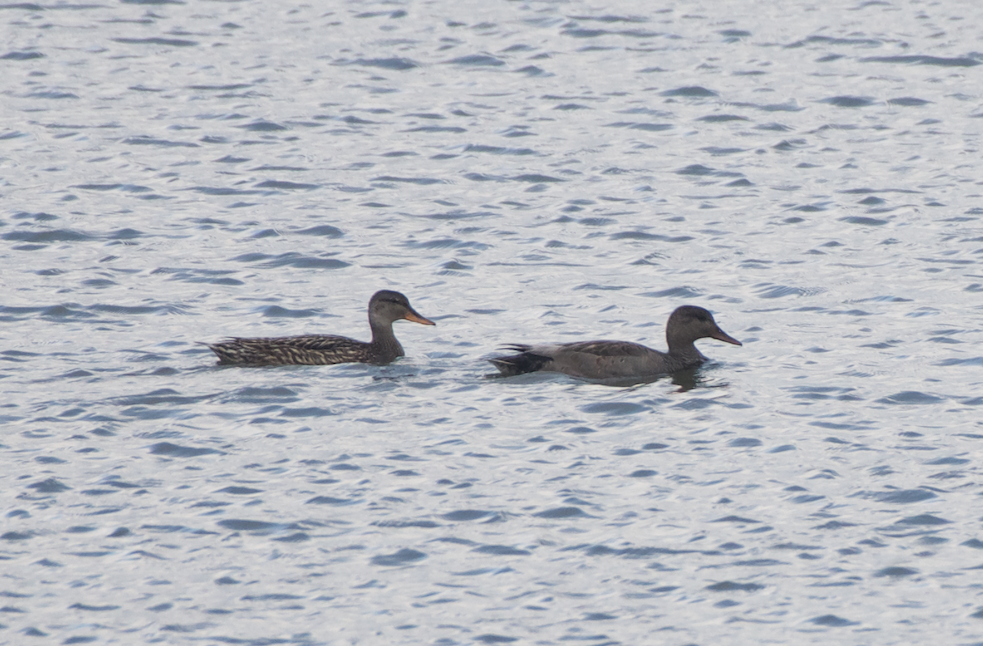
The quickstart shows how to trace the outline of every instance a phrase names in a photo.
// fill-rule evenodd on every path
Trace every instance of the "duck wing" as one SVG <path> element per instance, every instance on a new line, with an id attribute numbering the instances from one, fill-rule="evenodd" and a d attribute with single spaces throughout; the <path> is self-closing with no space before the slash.
<path id="1" fill-rule="evenodd" d="M 502 376 L 511 376 L 538 371 L 558 372 L 577 377 L 592 379 L 605 379 L 661 372 L 664 354 L 640 344 L 623 341 L 596 340 L 594 341 L 536 345 L 514 344 L 505 347 L 518 354 L 493 358 L 489 361 L 498 368 Z"/>
<path id="2" fill-rule="evenodd" d="M 330 335 L 302 335 L 289 337 L 232 338 L 209 346 L 218 357 L 221 364 L 281 365 L 286 364 L 325 365 L 352 362 L 367 362 L 371 357 L 371 344 L 355 340 L 347 337 Z"/>
<path id="3" fill-rule="evenodd" d="M 566 343 L 555 346 L 556 350 L 551 353 L 554 358 L 559 355 L 570 354 L 582 354 L 600 357 L 645 357 L 653 353 L 662 354 L 648 347 L 634 342 L 611 340 L 597 340 L 591 341 Z"/>

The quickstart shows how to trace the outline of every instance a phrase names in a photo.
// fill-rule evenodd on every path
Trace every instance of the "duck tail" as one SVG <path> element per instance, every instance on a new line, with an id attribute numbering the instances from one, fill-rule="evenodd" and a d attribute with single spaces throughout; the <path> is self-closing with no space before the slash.
<path id="1" fill-rule="evenodd" d="M 240 339 L 231 339 L 229 340 L 216 343 L 197 342 L 198 344 L 207 346 L 217 357 L 219 365 L 225 365 L 248 364 L 255 359 L 249 351 L 238 342 Z"/>
<path id="2" fill-rule="evenodd" d="M 498 369 L 502 377 L 514 376 L 538 371 L 544 368 L 552 359 L 548 357 L 536 354 L 530 351 L 530 347 L 523 345 L 510 345 L 505 348 L 517 352 L 517 354 L 492 358 L 488 361 Z"/>

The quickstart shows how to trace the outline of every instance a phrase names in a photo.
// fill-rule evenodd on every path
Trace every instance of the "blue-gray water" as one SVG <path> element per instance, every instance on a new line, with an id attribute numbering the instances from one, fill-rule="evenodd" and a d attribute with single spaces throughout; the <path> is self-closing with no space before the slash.
<path id="1" fill-rule="evenodd" d="M 974 0 L 942 2 L 459 2 L 160 2 L 10 4 L 0 7 L 0 421 L 0 643 L 390 644 L 966 644 L 983 642 L 981 479 L 983 332 L 982 7 Z M 618 389 L 545 374 L 489 381 L 487 359 L 504 343 L 618 338 L 664 348 L 664 319 L 683 302 L 706 306 L 743 347 L 701 341 L 712 362 L 689 377 Z M 396 324 L 408 356 L 388 367 L 218 368 L 200 340 L 322 332 L 366 338 L 365 303 L 378 288 L 400 289 L 438 327 Z"/>

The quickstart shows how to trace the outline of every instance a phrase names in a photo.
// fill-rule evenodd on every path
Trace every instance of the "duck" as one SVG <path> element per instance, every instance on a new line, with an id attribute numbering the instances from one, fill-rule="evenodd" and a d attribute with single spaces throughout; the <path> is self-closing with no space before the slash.
<path id="1" fill-rule="evenodd" d="M 362 363 L 378 365 L 385 365 L 404 355 L 404 350 L 394 335 L 392 326 L 395 321 L 403 319 L 434 327 L 435 322 L 422 316 L 411 306 L 407 297 L 400 292 L 389 290 L 381 290 L 372 295 L 368 305 L 368 315 L 372 336 L 371 342 L 365 342 L 342 336 L 314 334 L 284 337 L 256 338 L 233 338 L 215 343 L 204 343 L 218 356 L 218 365 L 328 365 L 346 363 Z"/>
<path id="2" fill-rule="evenodd" d="M 592 380 L 615 380 L 636 379 L 672 373 L 699 365 L 708 360 L 693 344 L 699 339 L 710 338 L 739 346 L 743 343 L 724 332 L 717 324 L 709 311 L 699 306 L 684 305 L 677 308 L 670 316 L 666 326 L 667 352 L 662 352 L 634 342 L 610 340 L 603 340 L 535 345 L 515 344 L 508 345 L 504 348 L 518 354 L 495 357 L 489 360 L 499 371 L 499 378 L 540 371 L 561 373 L 578 378 Z"/>

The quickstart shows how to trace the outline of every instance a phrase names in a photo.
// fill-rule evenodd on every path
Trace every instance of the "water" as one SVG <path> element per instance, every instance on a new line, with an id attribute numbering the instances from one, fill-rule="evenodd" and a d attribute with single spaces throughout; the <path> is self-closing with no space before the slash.
<path id="1" fill-rule="evenodd" d="M 154 3 L 9 5 L 3 9 L 0 120 L 0 214 L 2 489 L 0 640 L 6 643 L 624 643 L 982 643 L 980 578 L 981 302 L 980 7 L 969 2 L 627 3 Z M 690 374 L 621 389 L 544 374 L 489 381 L 487 359 L 506 343 L 618 338 L 664 348 L 663 321 L 681 303 L 703 304 L 744 347 L 701 341 L 713 362 Z M 437 327 L 396 324 L 408 356 L 391 366 L 218 368 L 202 342 L 229 336 L 338 332 L 366 339 L 365 303 L 380 288 L 400 289 Z"/>

